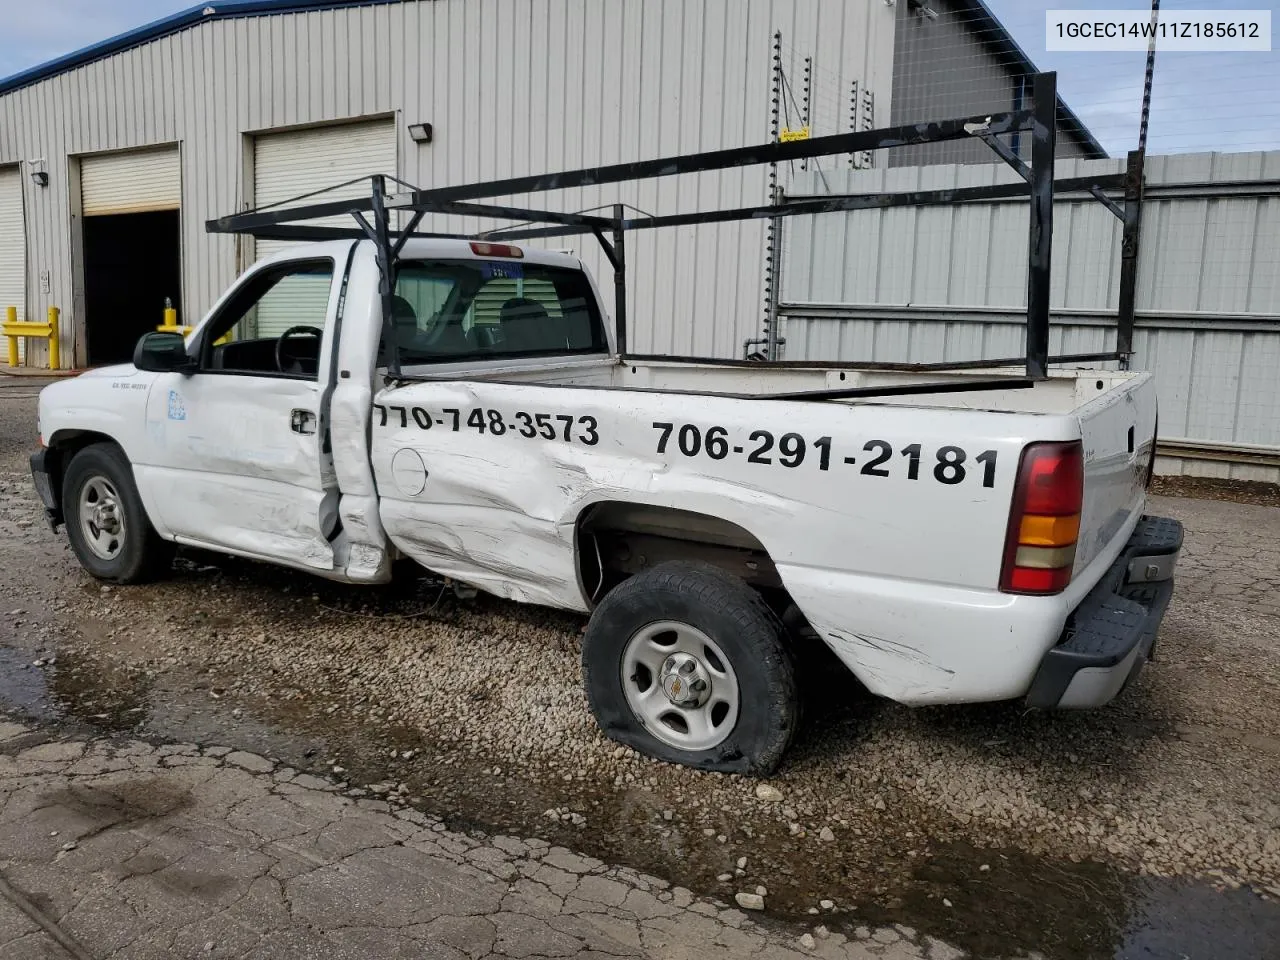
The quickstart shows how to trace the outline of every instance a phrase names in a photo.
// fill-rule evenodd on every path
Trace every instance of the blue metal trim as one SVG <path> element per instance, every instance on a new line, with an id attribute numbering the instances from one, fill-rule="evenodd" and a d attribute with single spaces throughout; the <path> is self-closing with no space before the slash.
<path id="1" fill-rule="evenodd" d="M 402 0 L 212 0 L 57 58 L 0 80 L 0 96 L 69 70 L 164 37 L 211 20 L 304 12 L 326 9 L 381 5 L 395 3 Z"/>

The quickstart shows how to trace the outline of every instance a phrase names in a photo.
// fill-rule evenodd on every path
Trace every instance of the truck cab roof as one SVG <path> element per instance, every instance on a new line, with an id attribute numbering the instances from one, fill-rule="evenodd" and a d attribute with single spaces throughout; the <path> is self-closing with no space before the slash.
<path id="1" fill-rule="evenodd" d="M 443 259 L 507 260 L 570 269 L 582 269 L 582 260 L 571 252 L 541 249 L 533 246 L 475 240 L 443 238 L 410 238 L 400 253 L 400 259 L 412 260 Z M 339 240 L 291 244 L 263 257 L 254 264 L 254 270 L 264 265 L 306 257 L 330 256 L 340 251 L 345 253 L 352 241 Z M 371 240 L 355 241 L 361 246 L 373 247 Z"/>

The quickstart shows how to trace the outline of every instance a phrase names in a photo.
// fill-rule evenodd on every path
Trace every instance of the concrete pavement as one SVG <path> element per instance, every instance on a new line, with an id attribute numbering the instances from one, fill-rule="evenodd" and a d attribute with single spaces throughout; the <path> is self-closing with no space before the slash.
<path id="1" fill-rule="evenodd" d="M 254 960 L 424 958 L 685 958 L 800 957 L 951 960 L 961 953 L 905 928 L 854 929 L 851 935 L 764 927 L 746 913 L 628 869 L 616 868 L 542 841 L 451 832 L 438 820 L 386 800 L 349 797 L 335 784 L 249 753 L 184 744 L 157 746 L 137 741 L 64 738 L 20 724 L 0 722 L 0 955 L 7 960 L 169 960 L 179 958 Z"/>

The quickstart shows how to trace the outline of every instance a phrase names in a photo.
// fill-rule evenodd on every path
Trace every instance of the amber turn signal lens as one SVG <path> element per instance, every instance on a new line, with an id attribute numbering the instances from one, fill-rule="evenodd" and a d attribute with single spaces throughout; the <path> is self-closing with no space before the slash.
<path id="1" fill-rule="evenodd" d="M 1079 513 L 1068 516 L 1045 516 L 1027 515 L 1022 518 L 1019 531 L 1018 544 L 1028 546 L 1059 547 L 1074 544 L 1078 537 L 1080 520 Z"/>

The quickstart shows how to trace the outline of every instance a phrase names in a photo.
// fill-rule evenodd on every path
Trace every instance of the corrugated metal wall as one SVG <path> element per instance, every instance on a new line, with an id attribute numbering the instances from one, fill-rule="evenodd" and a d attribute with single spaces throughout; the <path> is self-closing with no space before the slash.
<path id="1" fill-rule="evenodd" d="M 51 185 L 41 190 L 23 178 L 27 194 L 29 271 L 50 270 L 52 290 L 44 299 L 64 309 L 65 337 L 71 334 L 74 312 L 70 192 L 75 170 L 67 155 L 173 142 L 182 144 L 183 319 L 201 316 L 238 270 L 235 239 L 204 233 L 204 220 L 242 208 L 248 198 L 248 133 L 362 117 L 395 116 L 400 168 L 395 174 L 426 187 L 767 141 L 769 132 L 772 33 L 782 29 L 791 57 L 809 54 L 845 88 L 854 78 L 871 86 L 882 103 L 890 97 L 894 11 L 880 0 L 413 0 L 311 12 L 214 20 L 0 96 L 0 163 L 47 157 Z M 764 225 L 748 223 L 663 231 L 629 241 L 634 350 L 740 356 L 742 341 L 760 331 Z M 656 214 L 704 205 L 745 205 L 766 200 L 766 171 L 749 169 L 537 198 L 571 210 L 621 200 Z M 606 291 L 610 279 L 590 237 L 567 241 L 589 258 Z M 409 138 L 406 126 L 421 121 L 434 123 L 435 142 L 421 147 Z M 45 302 L 28 304 L 43 315 Z"/>
<path id="2" fill-rule="evenodd" d="M 1188 155 L 1149 158 L 1140 250 L 1134 369 L 1152 369 L 1159 385 L 1161 439 L 1240 448 L 1236 462 L 1162 458 L 1164 471 L 1280 481 L 1280 468 L 1261 461 L 1280 455 L 1280 152 Z M 1025 201 L 869 211 L 793 219 L 788 228 L 783 291 L 786 359 L 923 361 L 1020 356 L 1023 350 L 1026 285 L 1027 211 Z M 1120 223 L 1094 200 L 1060 200 L 1055 207 L 1051 351 L 1065 353 L 1114 350 L 1120 267 Z M 843 172 L 792 184 L 791 195 L 927 188 L 1010 181 L 1017 176 L 1002 164 Z M 1059 161 L 1057 177 L 1121 171 L 1123 161 Z M 1240 194 L 1206 197 L 1202 187 L 1178 192 L 1177 184 L 1213 183 Z"/>

